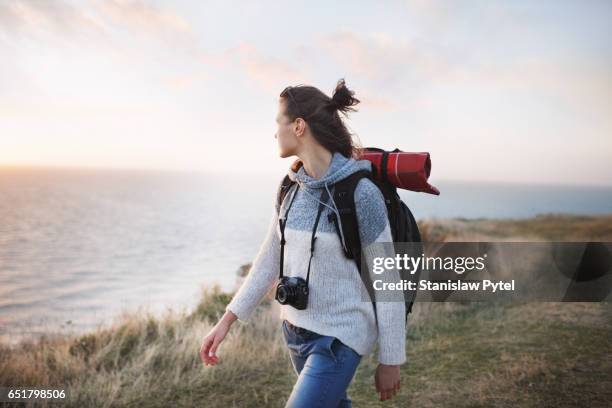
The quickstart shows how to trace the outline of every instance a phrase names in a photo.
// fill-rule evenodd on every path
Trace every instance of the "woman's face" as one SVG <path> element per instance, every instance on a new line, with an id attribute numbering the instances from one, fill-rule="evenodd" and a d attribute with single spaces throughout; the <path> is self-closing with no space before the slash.
<path id="1" fill-rule="evenodd" d="M 276 119 L 277 125 L 277 130 L 275 137 L 278 141 L 280 158 L 284 158 L 296 155 L 298 144 L 298 138 L 297 134 L 298 126 L 298 121 L 292 121 L 285 113 L 285 106 L 282 98 L 279 102 L 279 107 Z"/>

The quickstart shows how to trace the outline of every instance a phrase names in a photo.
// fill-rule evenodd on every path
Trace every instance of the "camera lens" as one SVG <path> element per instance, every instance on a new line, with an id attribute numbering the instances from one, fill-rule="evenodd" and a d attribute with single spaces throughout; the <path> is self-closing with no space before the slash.
<path id="1" fill-rule="evenodd" d="M 277 292 L 277 297 L 278 301 L 282 304 L 284 304 L 286 303 L 288 294 L 285 286 L 279 286 Z"/>

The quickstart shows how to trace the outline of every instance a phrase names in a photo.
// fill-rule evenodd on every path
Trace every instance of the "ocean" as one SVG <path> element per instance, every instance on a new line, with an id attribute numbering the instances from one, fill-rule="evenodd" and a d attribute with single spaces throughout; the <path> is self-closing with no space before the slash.
<path id="1" fill-rule="evenodd" d="M 56 331 L 81 332 L 107 322 L 122 312 L 143 308 L 153 313 L 192 308 L 198 301 L 202 288 L 218 283 L 223 290 L 232 290 L 236 284 L 236 272 L 240 265 L 250 262 L 258 251 L 273 210 L 276 188 L 282 175 L 215 174 L 150 171 L 22 168 L 0 168 L 0 341 L 13 342 L 21 338 Z M 417 219 L 454 217 L 471 218 L 521 218 L 546 213 L 595 214 L 612 213 L 612 187 L 597 187 L 444 181 L 430 180 L 441 192 L 440 196 L 404 191 L 399 192 Z"/>

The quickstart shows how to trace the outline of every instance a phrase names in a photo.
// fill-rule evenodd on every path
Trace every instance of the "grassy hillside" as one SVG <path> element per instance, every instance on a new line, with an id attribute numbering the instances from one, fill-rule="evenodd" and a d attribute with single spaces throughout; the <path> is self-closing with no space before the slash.
<path id="1" fill-rule="evenodd" d="M 438 407 L 541 406 L 606 407 L 612 399 L 612 305 L 608 303 L 532 303 L 494 304 L 418 303 L 411 316 L 407 345 L 408 362 L 402 367 L 402 390 L 392 401 L 379 402 L 374 387 L 375 353 L 363 359 L 349 391 L 356 407 Z M 282 407 L 295 379 L 281 333 L 276 303 L 266 297 L 248 324 L 236 323 L 219 349 L 220 363 L 213 367 L 204 367 L 198 354 L 201 341 L 232 297 L 214 287 L 205 290 L 198 308 L 189 314 L 170 312 L 160 318 L 137 312 L 123 316 L 115 325 L 76 337 L 49 337 L 12 346 L 0 346 L 0 385 L 66 387 L 71 394 L 67 406 L 129 406 Z M 428 240 L 505 239 L 513 236 L 536 240 L 557 240 L 610 239 L 612 217 L 575 217 L 550 215 L 527 220 L 428 220 L 420 223 Z"/>

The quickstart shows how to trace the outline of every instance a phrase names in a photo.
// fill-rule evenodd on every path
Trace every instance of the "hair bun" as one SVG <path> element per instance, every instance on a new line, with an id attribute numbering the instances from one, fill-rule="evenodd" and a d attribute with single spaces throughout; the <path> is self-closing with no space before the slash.
<path id="1" fill-rule="evenodd" d="M 345 113 L 349 111 L 355 111 L 357 110 L 351 106 L 357 105 L 360 101 L 354 97 L 354 91 L 349 90 L 346 86 L 344 79 L 340 79 L 337 84 L 332 97 L 330 101 L 330 105 L 336 109 Z"/>

